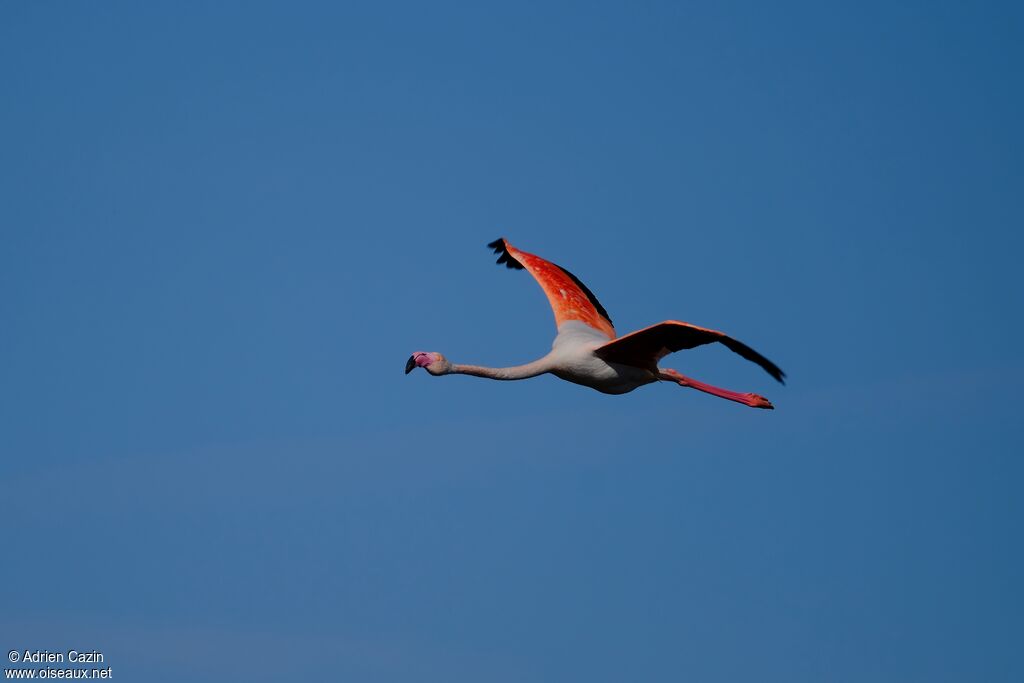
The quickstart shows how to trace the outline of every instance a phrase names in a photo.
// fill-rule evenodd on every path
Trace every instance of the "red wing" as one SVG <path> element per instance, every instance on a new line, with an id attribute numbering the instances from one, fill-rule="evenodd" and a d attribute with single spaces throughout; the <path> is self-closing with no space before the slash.
<path id="1" fill-rule="evenodd" d="M 606 311 L 589 289 L 576 277 L 563 268 L 532 254 L 513 248 L 505 239 L 501 238 L 487 245 L 499 255 L 497 263 L 505 263 L 507 267 L 514 269 L 526 269 L 539 283 L 546 295 L 555 315 L 556 325 L 560 326 L 564 322 L 572 320 L 580 321 L 604 334 L 611 339 L 615 339 L 615 330 Z"/>
<path id="2" fill-rule="evenodd" d="M 671 353 L 715 342 L 719 342 L 742 357 L 759 365 L 780 383 L 784 383 L 785 374 L 773 363 L 748 346 L 720 332 L 677 321 L 667 321 L 623 336 L 597 348 L 594 353 L 604 360 L 644 368 L 656 367 L 658 360 Z"/>

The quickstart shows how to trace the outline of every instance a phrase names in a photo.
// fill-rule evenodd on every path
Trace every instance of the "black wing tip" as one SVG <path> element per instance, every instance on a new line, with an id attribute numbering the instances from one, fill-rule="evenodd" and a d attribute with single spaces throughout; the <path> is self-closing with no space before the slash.
<path id="1" fill-rule="evenodd" d="M 757 354 L 758 358 L 751 359 L 759 365 L 774 379 L 782 385 L 786 385 L 786 373 L 765 357 Z"/>
<path id="2" fill-rule="evenodd" d="M 757 353 L 757 357 L 752 359 L 759 365 L 780 384 L 785 385 L 786 373 L 771 361 Z"/>
<path id="3" fill-rule="evenodd" d="M 492 242 L 488 243 L 487 247 L 493 250 L 495 254 L 499 254 L 499 258 L 496 261 L 497 264 L 504 264 L 510 269 L 515 269 L 520 270 L 525 268 L 508 251 L 504 238 L 499 238 Z"/>
<path id="4" fill-rule="evenodd" d="M 784 386 L 785 384 L 786 373 L 781 370 L 777 365 L 747 345 L 727 335 L 720 333 L 716 333 L 720 335 L 718 341 L 734 352 L 751 361 L 758 365 L 777 381 Z"/>

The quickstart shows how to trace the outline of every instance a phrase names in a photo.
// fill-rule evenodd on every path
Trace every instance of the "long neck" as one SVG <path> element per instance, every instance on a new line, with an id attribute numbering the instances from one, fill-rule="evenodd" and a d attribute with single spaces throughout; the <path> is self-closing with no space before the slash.
<path id="1" fill-rule="evenodd" d="M 491 368 L 482 366 L 459 364 L 452 364 L 448 374 L 463 374 L 499 380 L 517 380 L 531 378 L 549 372 L 552 366 L 546 355 L 545 357 L 524 365 L 500 368 Z"/>

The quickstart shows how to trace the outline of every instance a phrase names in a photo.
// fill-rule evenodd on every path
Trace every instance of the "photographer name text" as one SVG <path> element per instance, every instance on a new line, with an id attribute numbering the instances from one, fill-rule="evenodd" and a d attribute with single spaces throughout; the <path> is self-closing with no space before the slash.
<path id="1" fill-rule="evenodd" d="M 104 655 L 100 652 L 95 650 L 89 651 L 80 651 L 72 649 L 65 651 L 52 652 L 48 650 L 25 650 L 20 656 L 18 651 L 10 651 L 9 660 L 13 662 L 20 661 L 24 663 L 80 663 L 84 664 L 105 662 Z"/>

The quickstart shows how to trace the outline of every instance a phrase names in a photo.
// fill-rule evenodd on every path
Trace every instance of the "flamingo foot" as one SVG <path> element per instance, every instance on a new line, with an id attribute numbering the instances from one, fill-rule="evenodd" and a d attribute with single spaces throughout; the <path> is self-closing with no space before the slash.
<path id="1" fill-rule="evenodd" d="M 740 393 L 707 384 L 686 376 L 672 369 L 659 369 L 659 377 L 664 380 L 673 381 L 682 386 L 692 388 L 722 398 L 736 402 L 755 408 L 773 410 L 774 406 L 764 397 L 754 393 Z"/>

